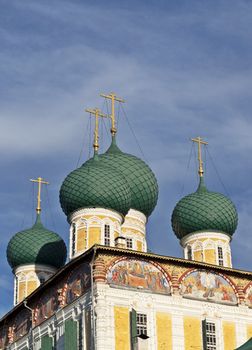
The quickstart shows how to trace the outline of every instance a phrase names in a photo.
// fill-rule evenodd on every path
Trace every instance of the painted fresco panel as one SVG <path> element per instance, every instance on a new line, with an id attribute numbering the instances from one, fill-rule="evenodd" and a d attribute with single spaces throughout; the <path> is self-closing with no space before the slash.
<path id="1" fill-rule="evenodd" d="M 15 341 L 23 336 L 28 333 L 29 330 L 31 326 L 31 312 L 27 309 L 20 312 L 15 319 L 14 324 L 14 341 Z"/>
<path id="2" fill-rule="evenodd" d="M 31 326 L 31 311 L 30 311 L 26 309 L 20 312 L 15 319 L 14 324 L 14 341 L 15 341 L 23 336 L 28 333 Z"/>
<path id="3" fill-rule="evenodd" d="M 252 308 L 252 285 L 250 285 L 247 290 L 245 296 L 245 302 L 248 307 Z"/>
<path id="4" fill-rule="evenodd" d="M 150 263 L 145 261 L 129 259 L 125 259 L 118 262 L 112 266 L 107 275 L 107 279 L 108 283 L 112 286 L 118 287 L 122 287 L 134 289 L 148 291 L 155 293 L 170 294 L 170 288 L 169 283 L 164 273 L 160 270 L 154 265 Z"/>
<path id="5" fill-rule="evenodd" d="M 66 304 L 70 303 L 81 295 L 85 293 L 88 288 L 90 288 L 91 283 L 90 274 L 90 268 L 89 264 L 84 263 L 79 266 L 74 270 L 73 270 L 68 279 L 67 284 Z"/>
<path id="6" fill-rule="evenodd" d="M 235 293 L 232 287 L 226 279 L 220 275 L 213 273 L 205 271 L 193 271 L 186 276 L 182 282 L 180 292 L 183 297 L 217 302 L 221 303 L 230 304 L 237 304 L 237 298 Z"/>
<path id="7" fill-rule="evenodd" d="M 41 298 L 36 308 L 35 315 L 36 321 L 36 325 L 40 324 L 42 322 L 50 317 L 58 310 L 59 306 L 58 295 L 58 291 L 56 287 L 52 288 L 45 293 Z"/>

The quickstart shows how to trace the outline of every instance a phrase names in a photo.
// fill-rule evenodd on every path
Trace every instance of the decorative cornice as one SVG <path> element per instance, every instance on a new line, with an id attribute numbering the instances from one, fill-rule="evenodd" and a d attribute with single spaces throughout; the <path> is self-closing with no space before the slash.
<path id="1" fill-rule="evenodd" d="M 229 243 L 230 243 L 231 239 L 231 237 L 227 234 L 223 232 L 213 231 L 200 231 L 192 233 L 191 233 L 187 235 L 180 240 L 180 243 L 183 248 L 192 240 L 196 240 L 202 238 L 208 239 L 211 238 L 215 238 L 225 240 Z"/>
<path id="2" fill-rule="evenodd" d="M 77 220 L 83 218 L 83 216 L 90 215 L 97 216 L 99 215 L 111 217 L 120 222 L 121 224 L 123 220 L 123 216 L 117 212 L 116 211 L 102 208 L 84 208 L 73 212 L 69 217 L 69 222 L 72 223 L 72 222 Z"/>

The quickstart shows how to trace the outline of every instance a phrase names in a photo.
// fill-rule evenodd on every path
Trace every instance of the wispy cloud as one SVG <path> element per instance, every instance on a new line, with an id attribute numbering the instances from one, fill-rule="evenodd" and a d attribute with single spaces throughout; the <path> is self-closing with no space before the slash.
<path id="1" fill-rule="evenodd" d="M 1 199 L 0 203 L 2 254 L 4 260 L 6 245 L 12 234 L 32 222 L 28 180 L 33 176 L 43 175 L 50 180 L 51 211 L 58 230 L 67 241 L 68 226 L 58 204 L 58 193 L 60 185 L 66 175 L 76 166 L 82 144 L 84 144 L 81 161 L 85 160 L 90 152 L 88 120 L 83 108 L 96 106 L 106 108 L 98 95 L 102 91 L 115 91 L 127 100 L 126 113 L 148 161 L 158 177 L 160 189 L 159 203 L 148 224 L 148 238 L 150 249 L 164 254 L 177 255 L 182 252 L 170 226 L 170 216 L 177 200 L 186 193 L 196 189 L 194 153 L 188 170 L 187 165 L 190 148 L 189 137 L 201 135 L 208 139 L 210 150 L 222 179 L 238 207 L 240 216 L 239 227 L 233 242 L 234 261 L 241 267 L 250 266 L 245 254 L 241 254 L 243 242 L 249 238 L 251 204 L 250 181 L 251 164 L 248 159 L 252 146 L 251 138 L 252 52 L 250 44 L 252 16 L 251 3 L 246 1 L 190 2 L 145 1 L 121 3 L 113 2 L 93 2 L 89 4 L 79 1 L 26 1 L 25 5 L 19 1 L 10 2 L 6 0 L 0 14 L 1 51 L 0 56 L 0 113 Z M 119 124 L 119 144 L 126 151 L 142 156 L 121 110 Z M 224 191 L 208 156 L 207 165 L 207 180 L 211 189 Z M 109 141 L 104 128 L 100 139 L 103 150 Z M 5 261 L 4 274 L 12 286 L 12 274 Z M 11 306 L 13 296 L 4 290 L 4 297 Z M 49 208 L 45 201 L 43 205 L 48 216 Z M 52 220 L 47 219 L 48 226 L 52 225 Z"/>

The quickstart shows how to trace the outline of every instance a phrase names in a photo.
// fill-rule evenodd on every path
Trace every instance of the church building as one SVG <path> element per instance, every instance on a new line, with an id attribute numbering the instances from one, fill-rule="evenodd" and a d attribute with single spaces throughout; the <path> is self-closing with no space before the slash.
<path id="1" fill-rule="evenodd" d="M 119 147 L 116 132 L 115 103 L 125 102 L 114 94 L 101 95 L 111 102 L 111 114 L 105 115 L 98 108 L 86 110 L 95 118 L 94 143 L 94 153 L 92 157 L 68 175 L 62 183 L 59 196 L 62 209 L 69 224 L 69 243 L 68 250 L 61 236 L 45 228 L 41 214 L 41 190 L 48 182 L 41 178 L 32 180 L 38 187 L 37 215 L 33 226 L 13 235 L 7 247 L 7 258 L 14 276 L 13 298 L 15 306 L 0 321 L 0 349 L 17 350 L 229 350 L 252 350 L 252 272 L 239 270 L 233 267 L 230 243 L 238 223 L 237 210 L 231 200 L 222 194 L 209 189 L 205 183 L 202 156 L 202 146 L 208 144 L 199 137 L 191 139 L 198 145 L 198 186 L 194 192 L 180 199 L 174 206 L 171 220 L 172 228 L 184 252 L 184 259 L 151 253 L 147 250 L 146 224 L 157 203 L 158 197 L 158 185 L 155 175 L 145 162 L 133 155 L 123 152 Z M 105 118 L 111 123 L 111 144 L 105 153 L 99 153 L 99 118 Z"/>

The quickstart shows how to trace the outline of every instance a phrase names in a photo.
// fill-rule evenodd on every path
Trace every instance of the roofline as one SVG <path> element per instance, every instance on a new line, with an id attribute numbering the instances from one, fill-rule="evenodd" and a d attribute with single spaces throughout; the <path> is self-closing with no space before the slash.
<path id="1" fill-rule="evenodd" d="M 179 258 L 151 253 L 141 252 L 133 250 L 123 248 L 119 248 L 106 246 L 96 244 L 80 255 L 70 261 L 60 269 L 39 287 L 35 290 L 21 302 L 4 315 L 0 320 L 0 324 L 6 321 L 8 317 L 14 313 L 18 310 L 22 308 L 24 300 L 29 304 L 31 302 L 35 295 L 39 294 L 44 288 L 52 283 L 60 274 L 69 269 L 74 265 L 86 258 L 90 257 L 90 262 L 93 256 L 93 259 L 96 254 L 102 253 L 106 254 L 107 253 L 123 254 L 132 257 L 139 257 L 159 260 L 161 262 L 171 262 L 182 265 L 187 266 L 190 268 L 209 268 L 213 271 L 216 271 L 224 273 L 228 273 L 235 276 L 252 277 L 252 272 L 249 271 L 220 266 L 212 264 Z"/>

